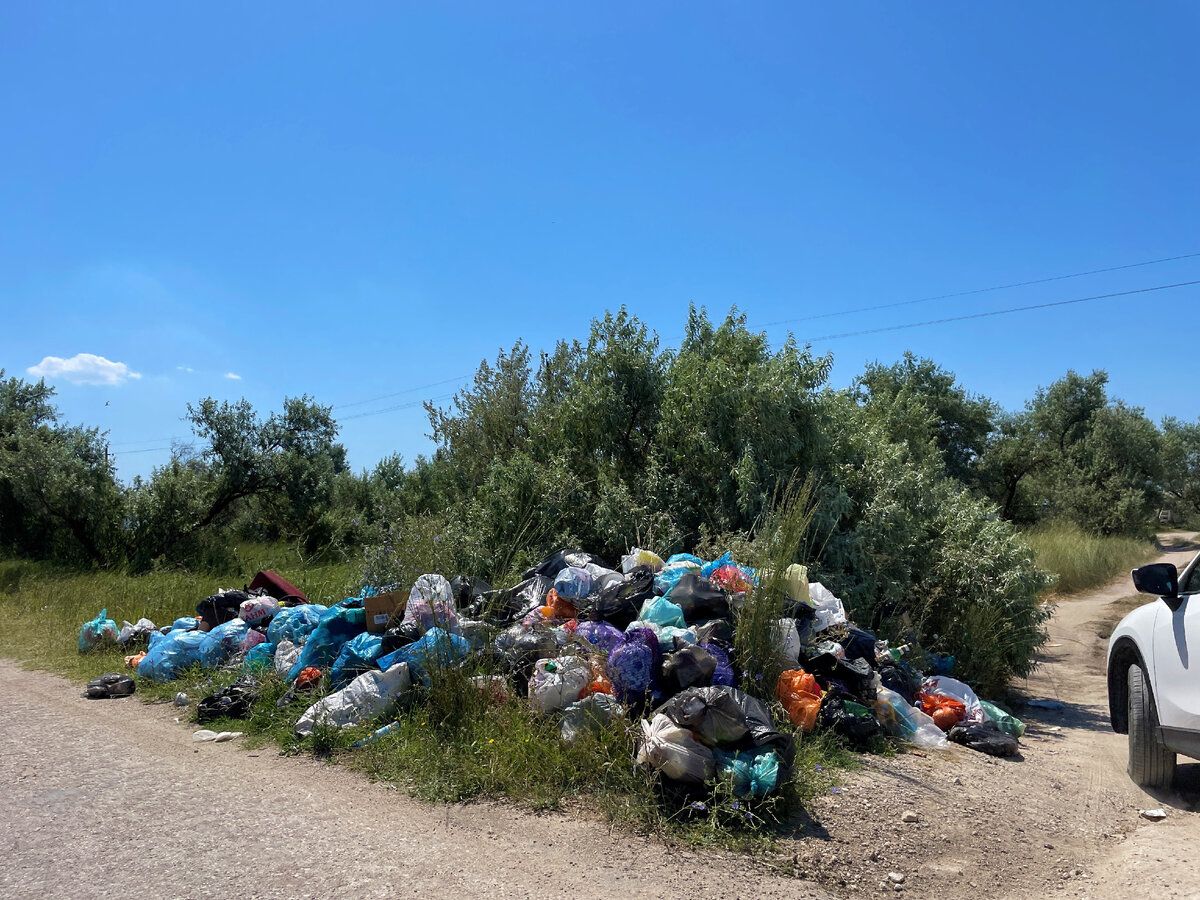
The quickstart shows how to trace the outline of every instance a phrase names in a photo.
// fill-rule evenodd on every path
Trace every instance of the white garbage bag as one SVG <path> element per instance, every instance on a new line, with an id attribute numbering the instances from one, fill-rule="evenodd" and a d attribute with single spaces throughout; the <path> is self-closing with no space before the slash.
<path id="1" fill-rule="evenodd" d="M 586 660 L 575 656 L 564 656 L 551 659 L 538 660 L 528 686 L 528 694 L 531 707 L 540 713 L 548 713 L 562 710 L 579 699 L 580 695 L 591 679 L 591 669 Z"/>
<path id="2" fill-rule="evenodd" d="M 297 722 L 294 731 L 297 735 L 304 736 L 311 734 L 318 722 L 343 728 L 367 722 L 381 714 L 401 695 L 410 689 L 412 681 L 407 663 L 401 662 L 382 672 L 377 670 L 360 675 L 344 688 L 323 698 L 309 707 Z"/>
<path id="3" fill-rule="evenodd" d="M 675 725 L 667 715 L 659 713 L 650 721 L 642 720 L 641 725 L 644 739 L 637 755 L 637 762 L 659 770 L 669 778 L 700 783 L 710 780 L 715 775 L 715 762 L 712 750 L 703 744 L 688 730 Z"/>

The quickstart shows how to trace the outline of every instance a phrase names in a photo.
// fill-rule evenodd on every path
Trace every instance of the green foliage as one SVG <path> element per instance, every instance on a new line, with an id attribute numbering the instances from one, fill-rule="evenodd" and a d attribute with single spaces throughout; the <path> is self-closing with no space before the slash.
<path id="1" fill-rule="evenodd" d="M 1194 423 L 1186 423 L 1174 418 L 1166 418 L 1162 424 L 1162 451 L 1164 492 L 1171 503 L 1185 520 L 1200 521 L 1200 420 Z"/>
<path id="2" fill-rule="evenodd" d="M 1084 530 L 1074 523 L 1060 521 L 1044 523 L 1023 533 L 1022 538 L 1033 551 L 1039 567 L 1054 577 L 1052 588 L 1059 593 L 1069 594 L 1101 585 L 1139 565 L 1152 559 L 1157 553 L 1153 543 L 1144 539 L 1121 535 L 1098 535 Z"/>

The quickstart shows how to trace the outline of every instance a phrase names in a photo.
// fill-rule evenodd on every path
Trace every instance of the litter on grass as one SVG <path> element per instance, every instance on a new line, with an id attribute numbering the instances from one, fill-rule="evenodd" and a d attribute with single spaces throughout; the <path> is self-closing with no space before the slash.
<path id="1" fill-rule="evenodd" d="M 489 703 L 526 702 L 534 714 L 553 718 L 565 743 L 632 717 L 641 723 L 636 762 L 665 781 L 693 787 L 723 780 L 737 797 L 762 797 L 777 791 L 794 770 L 796 735 L 828 731 L 860 750 L 888 736 L 922 750 L 945 750 L 951 741 L 989 755 L 1016 755 L 1025 724 L 953 676 L 954 657 L 891 644 L 853 623 L 844 603 L 800 565 L 789 566 L 782 579 L 769 579 L 726 553 L 711 561 L 683 553 L 664 558 L 645 548 L 631 550 L 614 570 L 593 554 L 570 549 L 559 550 L 525 573 L 516 586 L 498 589 L 477 578 L 423 574 L 414 584 L 371 587 L 330 606 L 312 602 L 277 573 L 261 573 L 243 590 L 220 590 L 164 629 L 143 618 L 118 630 L 105 609 L 79 629 L 79 652 L 145 643 L 145 650 L 126 659 L 141 679 L 169 682 L 191 667 L 238 671 L 237 680 L 199 701 L 198 722 L 246 718 L 260 699 L 260 675 L 275 672 L 291 684 L 277 706 L 304 695 L 310 703 L 292 729 L 301 738 L 320 729 L 365 728 L 355 748 L 380 740 L 398 730 L 402 707 L 419 702 L 438 671 L 470 664 L 474 682 Z M 778 657 L 785 664 L 774 685 L 764 685 L 739 665 L 735 644 L 741 609 L 766 583 L 783 583 L 786 615 L 772 626 Z M 120 696 L 134 691 L 133 678 L 113 674 L 88 686 L 95 696 Z M 200 730 L 192 736 L 197 742 L 230 740 L 241 733 Z"/>

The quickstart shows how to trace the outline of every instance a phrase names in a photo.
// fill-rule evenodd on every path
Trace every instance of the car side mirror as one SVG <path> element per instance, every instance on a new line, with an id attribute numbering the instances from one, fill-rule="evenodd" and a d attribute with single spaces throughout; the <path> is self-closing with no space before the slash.
<path id="1" fill-rule="evenodd" d="M 1176 565 L 1169 563 L 1151 563 L 1132 570 L 1131 575 L 1135 588 L 1140 592 L 1154 595 L 1163 599 L 1173 610 L 1179 606 L 1178 573 Z"/>

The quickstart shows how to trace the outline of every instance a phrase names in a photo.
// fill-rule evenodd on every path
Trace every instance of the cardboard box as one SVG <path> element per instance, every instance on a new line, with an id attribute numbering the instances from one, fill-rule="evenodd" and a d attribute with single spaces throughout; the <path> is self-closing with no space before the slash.
<path id="1" fill-rule="evenodd" d="M 390 621 L 394 618 L 402 617 L 407 603 L 407 594 L 400 591 L 393 591 L 366 598 L 364 604 L 367 631 L 371 633 L 380 634 L 386 630 Z"/>

